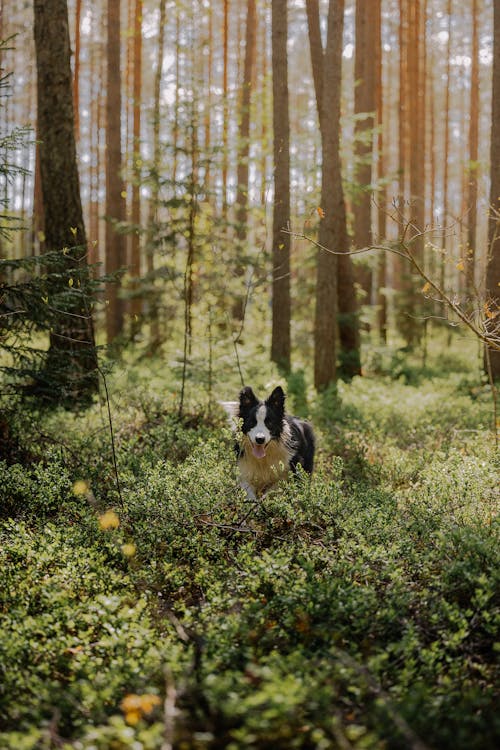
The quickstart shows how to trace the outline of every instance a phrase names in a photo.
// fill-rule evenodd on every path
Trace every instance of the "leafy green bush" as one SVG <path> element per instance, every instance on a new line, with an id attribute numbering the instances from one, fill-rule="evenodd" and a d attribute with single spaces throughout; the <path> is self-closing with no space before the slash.
<path id="1" fill-rule="evenodd" d="M 0 746 L 15 750 L 60 746 L 72 750 L 160 750 L 167 734 L 179 750 L 260 748 L 341 748 L 401 750 L 417 746 L 417 737 L 439 750 L 492 750 L 498 746 L 500 727 L 496 706 L 499 611 L 498 464 L 487 425 L 488 403 L 466 390 L 454 375 L 414 387 L 398 382 L 358 378 L 310 403 L 318 436 L 317 468 L 312 480 L 299 475 L 252 504 L 238 485 L 230 432 L 223 426 L 223 417 L 186 416 L 182 421 L 167 410 L 167 399 L 134 387 L 134 397 L 113 402 L 121 502 L 116 489 L 109 438 L 97 404 L 73 423 L 62 412 L 45 417 L 43 434 L 65 436 L 57 450 L 32 444 L 36 460 L 30 467 L 0 465 L 3 518 L 0 559 L 0 705 L 3 721 Z M 151 712 L 127 710 L 127 701 L 153 701 Z M 169 700 L 174 729 L 165 718 Z"/>

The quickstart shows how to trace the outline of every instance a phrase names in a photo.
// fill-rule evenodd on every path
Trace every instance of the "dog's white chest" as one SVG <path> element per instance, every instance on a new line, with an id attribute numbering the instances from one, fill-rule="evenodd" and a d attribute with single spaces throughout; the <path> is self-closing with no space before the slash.
<path id="1" fill-rule="evenodd" d="M 271 441 L 268 445 L 266 451 L 266 455 L 262 458 L 256 458 L 253 454 L 249 444 L 244 441 L 243 447 L 244 451 L 238 462 L 243 485 L 254 491 L 255 495 L 269 488 L 288 474 L 290 455 L 286 447 L 283 443 Z"/>

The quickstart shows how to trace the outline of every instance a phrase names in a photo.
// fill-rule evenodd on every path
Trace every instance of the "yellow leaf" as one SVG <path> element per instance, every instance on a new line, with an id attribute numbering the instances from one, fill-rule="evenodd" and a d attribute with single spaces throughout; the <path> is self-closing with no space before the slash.
<path id="1" fill-rule="evenodd" d="M 114 529 L 120 527 L 120 520 L 117 514 L 113 510 L 109 510 L 102 514 L 99 518 L 99 525 L 102 530 Z"/>
<path id="2" fill-rule="evenodd" d="M 136 552 L 136 545 L 132 543 L 127 543 L 121 546 L 121 548 L 122 552 L 125 556 L 130 558 L 134 556 Z"/>
<path id="3" fill-rule="evenodd" d="M 77 232 L 77 228 L 75 227 L 70 227 L 70 230 L 74 237 L 76 236 Z"/>
<path id="4" fill-rule="evenodd" d="M 317 210 L 318 215 L 320 218 L 321 219 L 325 218 L 325 214 L 324 210 L 320 207 L 317 207 L 316 212 Z"/>
<path id="5" fill-rule="evenodd" d="M 464 270 L 465 266 L 463 259 L 460 259 L 456 266 L 457 270 L 462 271 Z"/>
<path id="6" fill-rule="evenodd" d="M 70 277 L 68 281 L 68 285 L 73 288 L 74 282 L 73 278 Z"/>
<path id="7" fill-rule="evenodd" d="M 73 485 L 73 494 L 77 496 L 81 496 L 86 495 L 89 491 L 89 487 L 88 483 L 84 480 L 77 480 Z"/>
<path id="8" fill-rule="evenodd" d="M 122 198 L 126 198 L 127 197 L 127 193 L 125 190 L 121 192 L 121 196 Z"/>
<path id="9" fill-rule="evenodd" d="M 426 282 L 422 288 L 421 290 L 424 294 L 428 292 L 430 290 L 431 286 L 429 282 Z"/>

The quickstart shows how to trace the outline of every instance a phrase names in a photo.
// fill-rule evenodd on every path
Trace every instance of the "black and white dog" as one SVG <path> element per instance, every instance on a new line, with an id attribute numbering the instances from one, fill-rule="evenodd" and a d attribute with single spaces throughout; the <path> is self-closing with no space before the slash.
<path id="1" fill-rule="evenodd" d="M 265 401 L 260 401 L 249 386 L 241 390 L 239 397 L 239 405 L 237 414 L 241 428 L 241 435 L 236 447 L 242 486 L 251 499 L 261 495 L 278 481 L 286 476 L 291 469 L 294 473 L 299 465 L 310 475 L 313 471 L 315 439 L 312 427 L 309 423 L 298 418 L 285 414 L 285 394 L 280 386 L 276 387 Z"/>

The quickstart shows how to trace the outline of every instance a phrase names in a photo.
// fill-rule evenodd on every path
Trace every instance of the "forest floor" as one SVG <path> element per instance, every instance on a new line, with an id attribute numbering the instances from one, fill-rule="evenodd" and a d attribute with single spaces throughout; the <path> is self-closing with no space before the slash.
<path id="1" fill-rule="evenodd" d="M 238 485 L 231 434 L 222 411 L 214 404 L 208 414 L 202 389 L 191 385 L 183 417 L 178 416 L 178 384 L 164 375 L 165 363 L 151 361 L 118 365 L 108 379 L 117 464 L 115 473 L 106 402 L 79 414 L 19 412 L 16 428 L 23 448 L 16 460 L 0 463 L 0 747 L 9 750 L 62 748 L 78 750 L 153 750 L 338 748 L 492 750 L 500 746 L 499 681 L 499 458 L 493 438 L 491 393 L 480 373 L 475 347 L 461 341 L 449 351 L 442 347 L 429 354 L 425 369 L 394 350 L 370 350 L 366 374 L 317 398 L 298 372 L 287 383 L 289 409 L 311 417 L 319 440 L 314 479 L 287 482 L 252 504 Z M 277 382 L 270 370 L 249 383 L 262 395 Z M 214 399 L 237 397 L 238 375 L 224 378 L 231 392 L 213 392 Z"/>

